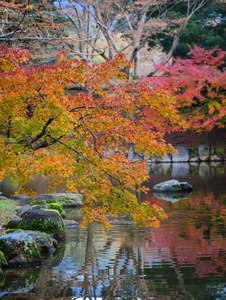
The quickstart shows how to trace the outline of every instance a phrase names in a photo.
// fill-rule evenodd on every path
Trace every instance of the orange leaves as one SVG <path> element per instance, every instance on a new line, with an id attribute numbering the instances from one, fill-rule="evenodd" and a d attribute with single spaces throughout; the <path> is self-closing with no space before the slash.
<path id="1" fill-rule="evenodd" d="M 146 161 L 132 161 L 128 159 L 130 147 L 134 147 L 138 152 L 149 155 L 161 155 L 173 150 L 172 146 L 164 143 L 163 136 L 170 123 L 181 127 L 183 123 L 177 113 L 175 98 L 164 94 L 162 90 L 154 91 L 144 82 L 138 85 L 125 81 L 125 77 L 121 70 L 127 63 L 122 55 L 117 56 L 114 62 L 110 60 L 99 66 L 88 66 L 78 60 L 66 58 L 67 53 L 59 53 L 56 62 L 51 65 L 21 67 L 20 63 L 28 61 L 29 57 L 27 51 L 9 49 L 5 48 L 0 54 L 3 62 L 0 74 L 1 89 L 0 108 L 0 163 L 1 177 L 5 176 L 20 181 L 21 189 L 25 188 L 28 182 L 36 175 L 51 177 L 55 183 L 63 183 L 69 191 L 77 191 L 85 194 L 84 210 L 86 214 L 83 225 L 87 226 L 90 222 L 99 221 L 105 228 L 109 228 L 109 221 L 107 216 L 116 216 L 123 213 L 128 214 L 134 214 L 134 220 L 138 222 L 143 226 L 158 225 L 158 219 L 164 217 L 163 211 L 156 207 L 150 207 L 145 204 L 139 205 L 133 193 L 138 185 L 141 191 L 146 191 L 141 186 L 144 181 L 148 179 L 147 166 Z M 75 83 L 83 87 L 79 93 L 68 95 L 65 86 L 70 86 Z M 121 83 L 106 92 L 106 85 L 113 82 Z"/>

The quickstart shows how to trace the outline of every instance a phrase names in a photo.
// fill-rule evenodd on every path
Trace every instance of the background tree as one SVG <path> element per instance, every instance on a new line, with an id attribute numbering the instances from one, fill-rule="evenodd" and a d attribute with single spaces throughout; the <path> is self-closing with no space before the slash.
<path id="1" fill-rule="evenodd" d="M 113 59 L 114 55 L 121 53 L 127 53 L 127 59 L 131 62 L 136 62 L 135 75 L 139 75 L 139 50 L 146 45 L 148 36 L 164 31 L 173 21 L 175 25 L 173 29 L 170 33 L 174 36 L 169 52 L 163 61 L 166 62 L 171 58 L 177 46 L 183 28 L 185 28 L 193 15 L 210 0 L 174 1 L 164 1 L 156 0 L 151 2 L 147 0 L 142 1 L 128 0 L 121 1 L 115 0 L 104 0 L 100 1 L 94 0 L 85 1 L 79 0 L 68 0 L 65 6 L 65 1 L 59 0 L 57 5 L 62 13 L 67 15 L 69 20 L 71 21 L 71 25 L 77 36 L 81 35 L 86 36 L 84 32 L 81 28 L 86 28 L 87 20 L 84 12 L 88 14 L 98 29 L 101 33 L 101 38 L 105 40 L 107 44 L 107 49 L 98 46 L 97 43 L 89 43 L 91 48 L 97 53 L 101 55 L 104 60 Z M 169 13 L 174 11 L 177 6 L 181 4 L 182 2 L 187 10 L 178 18 L 168 17 Z M 85 51 L 81 49 L 75 49 L 75 53 L 80 56 L 86 57 Z M 129 75 L 129 65 L 125 71 Z M 118 42 L 123 39 L 123 43 Z M 82 50 L 82 52 L 78 53 L 78 50 Z"/>
<path id="2" fill-rule="evenodd" d="M 34 58 L 35 58 L 42 62 L 47 60 L 49 58 L 55 56 L 58 50 L 64 47 L 62 44 L 68 40 L 72 40 L 77 43 L 77 39 L 67 36 L 66 28 L 68 27 L 65 16 L 59 13 L 55 6 L 53 5 L 54 1 L 40 0 L 21 0 L 19 1 L 15 0 L 9 1 L 1 1 L 0 6 L 0 31 L 0 43 L 5 46 L 26 48 L 30 50 Z"/>
<path id="3" fill-rule="evenodd" d="M 102 57 L 103 61 L 109 59 L 113 59 L 116 54 L 125 53 L 129 62 L 135 62 L 134 75 L 140 75 L 140 64 L 139 53 L 141 48 L 145 47 L 148 41 L 151 46 L 154 37 L 154 44 L 158 44 L 158 40 L 162 44 L 167 54 L 163 59 L 162 63 L 166 63 L 173 56 L 183 32 L 186 34 L 185 30 L 193 17 L 200 11 L 200 9 L 212 1 L 208 0 L 193 0 L 189 1 L 183 0 L 174 1 L 170 0 L 164 1 L 156 0 L 151 2 L 147 0 L 142 1 L 134 0 L 126 0 L 122 1 L 114 0 L 90 0 L 86 1 L 80 0 L 56 1 L 34 0 L 23 0 L 19 1 L 1 1 L 1 32 L 0 41 L 5 42 L 13 46 L 28 48 L 43 61 L 49 57 L 54 56 L 54 51 L 62 48 L 77 56 L 84 61 L 88 62 L 93 60 L 96 56 Z M 124 71 L 129 75 L 130 69 L 128 65 Z M 153 67 L 150 71 L 151 74 L 157 70 Z M 212 28 L 206 28 L 207 31 Z"/>
<path id="4" fill-rule="evenodd" d="M 185 28 L 182 28 L 181 35 L 177 48 L 175 50 L 174 57 L 187 58 L 190 52 L 189 45 L 195 44 L 205 49 L 212 49 L 217 46 L 221 48 L 222 50 L 226 50 L 226 43 L 225 28 L 226 16 L 225 14 L 226 10 L 225 5 L 215 1 L 211 1 L 207 3 L 194 14 L 189 22 Z M 150 48 L 154 47 L 157 43 L 158 44 L 163 47 L 163 51 L 166 53 L 169 53 L 174 37 L 172 33 L 173 29 L 176 25 L 173 20 L 179 19 L 185 14 L 187 9 L 185 3 L 183 2 L 178 5 L 171 11 L 167 12 L 167 17 L 172 19 L 172 23 L 166 28 L 161 32 L 152 35 L 149 40 L 149 44 Z"/>

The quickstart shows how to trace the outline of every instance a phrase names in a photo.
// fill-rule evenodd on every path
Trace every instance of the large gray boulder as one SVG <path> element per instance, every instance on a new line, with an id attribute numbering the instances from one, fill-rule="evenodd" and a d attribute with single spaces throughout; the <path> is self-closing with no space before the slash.
<path id="1" fill-rule="evenodd" d="M 27 205 L 28 203 L 32 201 L 32 198 L 30 196 L 24 195 L 25 196 L 19 195 L 13 195 L 10 199 L 14 200 L 15 201 L 21 206 Z"/>
<path id="2" fill-rule="evenodd" d="M 209 146 L 205 145 L 200 145 L 198 149 L 199 155 L 200 160 L 203 161 L 208 161 L 210 157 L 210 150 Z"/>
<path id="3" fill-rule="evenodd" d="M 8 267 L 19 267 L 32 265 L 36 265 L 41 263 L 41 254 L 49 253 L 53 252 L 56 248 L 57 242 L 48 235 L 41 232 L 23 231 L 19 231 L 1 236 L 0 237 L 0 249 L 4 254 Z"/>
<path id="4" fill-rule="evenodd" d="M 189 183 L 185 182 L 180 182 L 177 180 L 173 180 L 175 179 L 167 181 L 154 185 L 153 190 L 155 193 L 176 193 L 187 192 L 192 191 L 192 187 Z"/>
<path id="5" fill-rule="evenodd" d="M 56 239 L 64 239 L 65 237 L 65 226 L 62 218 L 59 212 L 55 210 L 32 209 L 25 212 L 21 215 L 22 220 L 19 225 L 18 229 L 39 231 L 48 233 L 53 237 Z"/>
<path id="6" fill-rule="evenodd" d="M 39 209 L 43 209 L 48 210 L 46 209 L 54 210 L 58 210 L 62 217 L 65 217 L 65 211 L 63 211 L 63 207 L 62 203 L 46 203 L 46 201 L 45 200 L 41 200 L 45 202 L 42 204 L 36 204 L 40 202 L 38 201 L 36 201 L 29 205 L 22 206 L 17 209 L 17 215 L 20 216 L 21 216 L 22 213 L 29 210 Z M 55 200 L 50 200 L 53 201 Z"/>

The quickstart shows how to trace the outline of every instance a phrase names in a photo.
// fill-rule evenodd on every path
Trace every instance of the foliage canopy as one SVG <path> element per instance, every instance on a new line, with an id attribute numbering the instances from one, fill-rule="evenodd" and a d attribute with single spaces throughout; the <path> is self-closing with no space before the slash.
<path id="1" fill-rule="evenodd" d="M 143 226 L 158 225 L 159 219 L 165 217 L 164 213 L 161 208 L 144 203 L 139 204 L 134 194 L 135 189 L 144 191 L 144 188 L 138 188 L 148 177 L 146 161 L 131 161 L 127 158 L 129 151 L 129 147 L 134 146 L 135 150 L 146 155 L 161 155 L 173 151 L 173 147 L 164 143 L 163 137 L 164 133 L 169 127 L 181 127 L 186 126 L 182 118 L 178 115 L 175 97 L 171 97 L 164 91 L 160 89 L 155 91 L 145 83 L 135 84 L 126 81 L 121 69 L 128 64 L 123 55 L 116 56 L 114 60 L 110 60 L 100 65 L 88 66 L 81 61 L 74 59 L 68 60 L 64 52 L 59 53 L 56 62 L 51 65 L 35 66 L 29 63 L 29 54 L 27 50 L 2 47 L 0 53 L 0 179 L 7 177 L 14 181 L 20 182 L 20 188 L 19 192 L 23 192 L 29 181 L 36 174 L 51 177 L 53 186 L 63 183 L 67 187 L 67 191 L 79 192 L 85 194 L 84 210 L 85 214 L 83 226 L 93 221 L 100 221 L 107 229 L 109 225 L 107 215 L 117 216 L 119 213 L 132 214 L 135 221 Z M 65 87 L 69 87 L 75 83 L 81 85 L 84 90 L 73 95 L 67 94 Z M 104 88 L 113 80 L 119 84 L 107 92 Z M 154 113 L 148 116 L 145 113 L 145 109 L 151 109 Z"/>
<path id="2" fill-rule="evenodd" d="M 186 59 L 175 58 L 173 65 L 159 65 L 157 67 L 160 72 L 164 72 L 165 77 L 158 77 L 155 79 L 156 85 L 163 89 L 168 91 L 172 98 L 174 95 L 177 99 L 178 109 L 187 121 L 189 128 L 197 131 L 204 130 L 210 130 L 215 126 L 224 127 L 226 120 L 226 73 L 224 69 L 224 59 L 226 55 L 226 51 L 223 51 L 217 48 L 206 50 L 198 46 L 194 45 L 192 49 L 190 46 L 190 58 Z"/>

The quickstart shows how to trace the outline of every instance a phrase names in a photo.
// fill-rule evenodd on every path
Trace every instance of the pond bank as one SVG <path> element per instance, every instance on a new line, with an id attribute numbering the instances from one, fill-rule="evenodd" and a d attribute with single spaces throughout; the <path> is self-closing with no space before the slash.
<path id="1" fill-rule="evenodd" d="M 30 204 L 41 204 L 46 205 L 46 202 L 53 199 L 65 208 L 75 208 L 82 207 L 82 200 L 83 196 L 79 194 L 69 193 L 56 193 L 52 194 L 35 195 L 34 200 L 28 196 L 17 195 L 13 196 L 9 199 L 6 197 L 0 196 L 0 209 L 2 213 L 0 215 L 0 235 L 5 234 L 6 230 L 5 225 L 13 218 L 18 217 L 17 211 L 21 212 L 33 207 L 28 205 L 30 202 L 35 201 Z M 52 205 L 55 203 L 51 204 Z"/>

